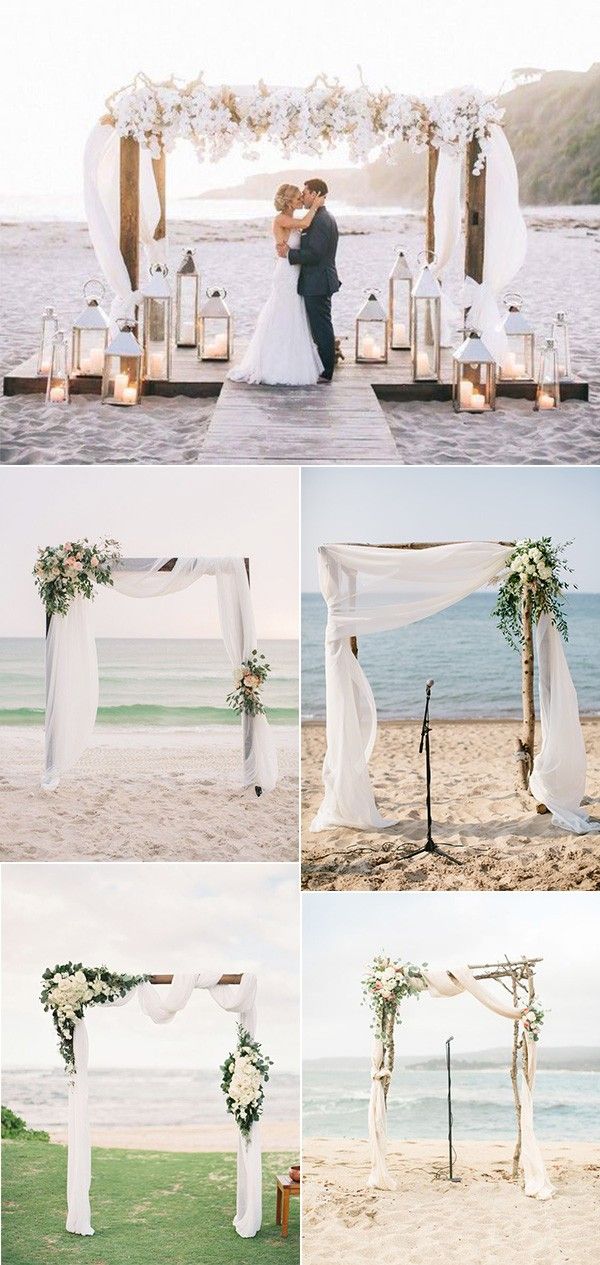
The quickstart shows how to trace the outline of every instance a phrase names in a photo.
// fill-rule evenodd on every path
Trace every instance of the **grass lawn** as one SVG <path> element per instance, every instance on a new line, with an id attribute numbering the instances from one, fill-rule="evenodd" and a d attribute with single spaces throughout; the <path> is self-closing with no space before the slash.
<path id="1" fill-rule="evenodd" d="M 3 1212 L 2 1265 L 152 1265 L 265 1265 L 277 1261 L 295 1265 L 299 1262 L 299 1199 L 292 1199 L 289 1238 L 283 1241 L 275 1224 L 275 1174 L 287 1171 L 296 1156 L 273 1152 L 263 1156 L 263 1228 L 254 1239 L 240 1239 L 231 1225 L 235 1210 L 236 1158 L 233 1153 L 200 1154 L 94 1149 L 92 1165 L 92 1221 L 96 1235 L 85 1238 L 65 1232 L 67 1151 L 65 1146 L 29 1141 L 5 1141 L 2 1145 L 3 1169 Z"/>

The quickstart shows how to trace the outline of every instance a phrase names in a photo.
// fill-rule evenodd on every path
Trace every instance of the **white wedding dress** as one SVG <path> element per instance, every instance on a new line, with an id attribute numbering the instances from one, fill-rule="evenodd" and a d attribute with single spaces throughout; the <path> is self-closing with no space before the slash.
<path id="1" fill-rule="evenodd" d="M 322 372 L 323 367 L 311 334 L 304 299 L 297 292 L 299 266 L 291 265 L 285 257 L 277 260 L 270 294 L 260 313 L 255 331 L 240 365 L 232 369 L 228 375 L 231 380 L 255 384 L 290 385 L 314 385 Z M 291 230 L 288 241 L 289 248 L 297 248 L 300 244 L 300 230 Z"/>

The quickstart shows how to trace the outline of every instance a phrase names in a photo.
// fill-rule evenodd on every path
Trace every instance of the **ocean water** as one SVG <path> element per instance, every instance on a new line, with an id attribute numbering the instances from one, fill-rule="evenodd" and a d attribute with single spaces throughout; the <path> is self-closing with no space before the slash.
<path id="1" fill-rule="evenodd" d="M 91 1069 L 89 1074 L 90 1088 L 90 1117 L 92 1125 L 129 1127 L 226 1123 L 228 1119 L 220 1086 L 219 1070 L 154 1070 L 146 1069 Z M 67 1077 L 59 1068 L 50 1070 L 5 1070 L 2 1074 L 2 1101 L 25 1120 L 30 1127 L 50 1130 L 65 1127 L 67 1119 Z M 299 1076 L 275 1071 L 266 1088 L 264 1120 L 292 1122 L 299 1118 Z"/>
<path id="2" fill-rule="evenodd" d="M 370 1083 L 369 1061 L 338 1065 L 332 1059 L 305 1063 L 303 1071 L 303 1132 L 306 1137 L 366 1138 Z M 600 1103 L 600 1072 L 544 1070 L 542 1066 L 537 1073 L 534 1105 L 536 1134 L 540 1139 L 597 1140 Z M 507 1069 L 452 1070 L 452 1091 L 455 1139 L 512 1139 L 515 1131 L 513 1092 L 508 1067 L 510 1055 L 507 1051 Z M 388 1099 L 388 1133 L 391 1138 L 442 1138 L 447 1133 L 447 1086 L 445 1070 L 424 1070 L 396 1067 Z"/>
<path id="3" fill-rule="evenodd" d="M 472 595 L 437 615 L 395 632 L 370 634 L 359 640 L 359 658 L 372 686 L 380 719 L 419 718 L 423 709 L 425 680 L 433 678 L 432 708 L 434 716 L 453 719 L 482 717 L 513 718 L 521 715 L 520 658 L 507 644 L 490 616 L 495 600 L 494 593 L 484 592 Z M 582 714 L 598 715 L 600 707 L 600 594 L 568 594 L 567 617 L 569 632 L 567 654 Z M 302 716 L 304 720 L 325 718 L 324 640 L 327 608 L 320 594 L 302 594 Z"/>
<path id="4" fill-rule="evenodd" d="M 225 698 L 232 688 L 232 673 L 222 642 L 216 640 L 156 639 L 98 639 L 100 686 L 99 723 L 123 726 L 151 726 L 187 727 L 240 723 L 237 715 L 225 705 Z M 4 639 L 0 640 L 0 725 L 42 725 L 44 716 L 44 640 L 31 638 Z M 296 643 L 291 641 L 265 641 L 260 646 L 273 668 L 263 694 L 269 718 L 274 723 L 291 725 L 298 721 L 298 655 Z"/>

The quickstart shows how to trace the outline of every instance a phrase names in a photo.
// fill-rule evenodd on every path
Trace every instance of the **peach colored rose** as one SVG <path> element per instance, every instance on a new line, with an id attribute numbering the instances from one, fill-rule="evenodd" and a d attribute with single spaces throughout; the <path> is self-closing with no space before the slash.
<path id="1" fill-rule="evenodd" d="M 244 676 L 243 681 L 244 686 L 252 690 L 257 688 L 260 683 L 260 678 L 251 673 Z"/>

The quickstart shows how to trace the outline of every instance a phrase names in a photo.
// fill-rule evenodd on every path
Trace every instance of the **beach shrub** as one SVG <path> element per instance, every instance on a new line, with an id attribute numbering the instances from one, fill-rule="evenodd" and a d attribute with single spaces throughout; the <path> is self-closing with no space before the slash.
<path id="1" fill-rule="evenodd" d="M 8 1107 L 1 1105 L 1 1139 L 21 1140 L 44 1142 L 49 1142 L 49 1135 L 46 1131 L 29 1129 L 25 1121 Z"/>

